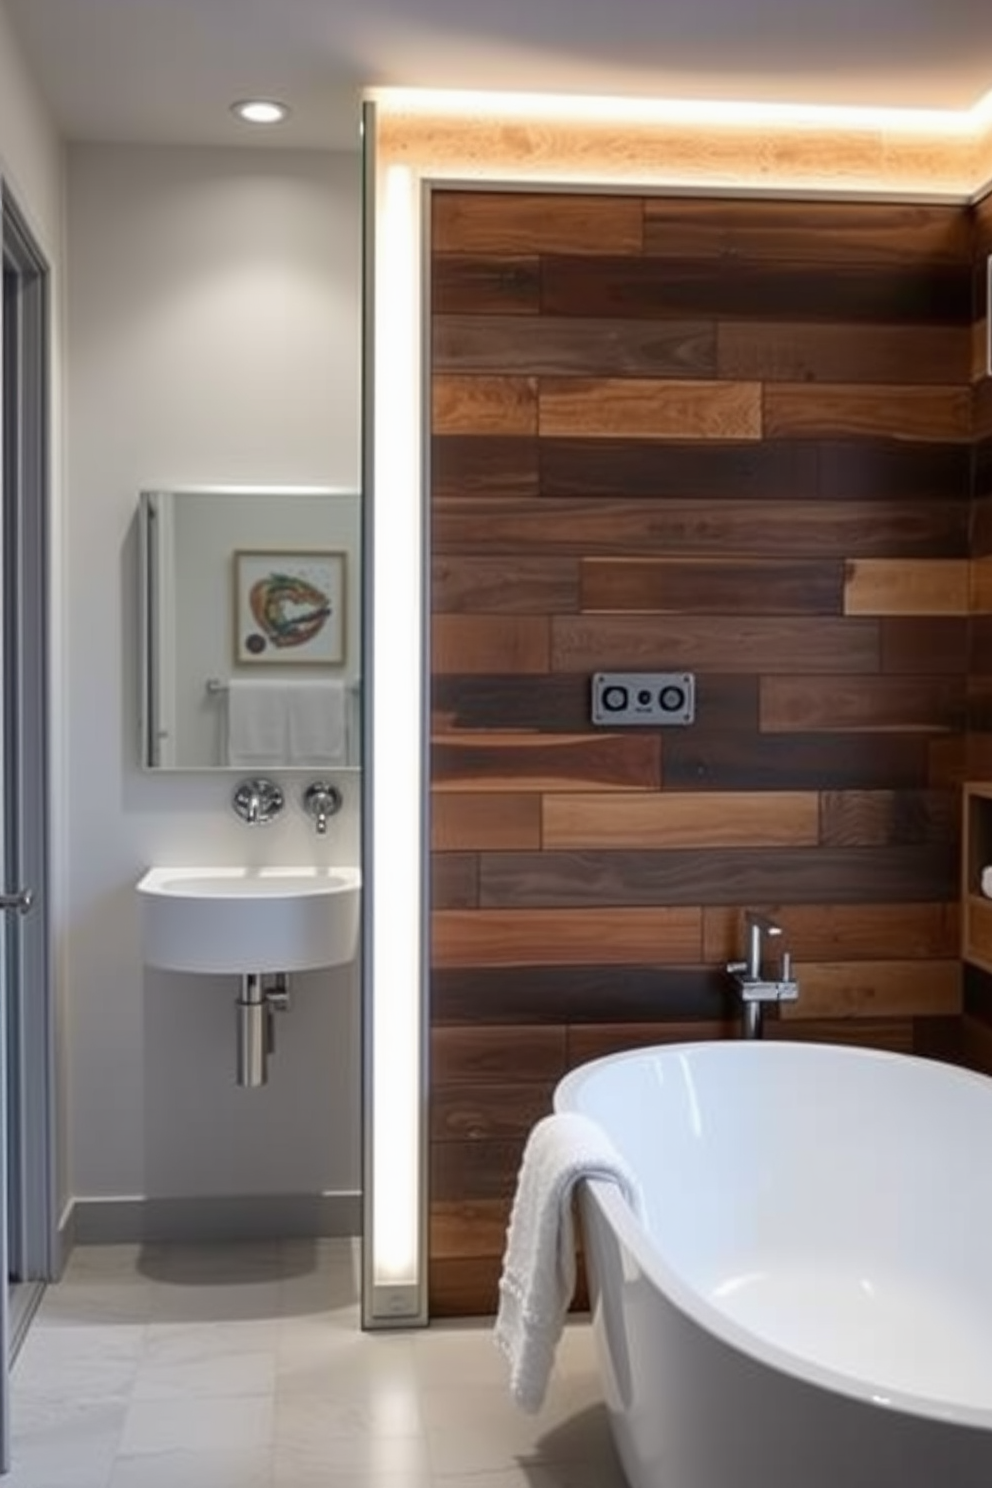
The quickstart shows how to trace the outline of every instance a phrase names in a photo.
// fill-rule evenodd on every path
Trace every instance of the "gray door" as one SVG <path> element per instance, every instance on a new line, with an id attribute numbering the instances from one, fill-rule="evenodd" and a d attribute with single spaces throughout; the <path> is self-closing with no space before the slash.
<path id="1" fill-rule="evenodd" d="M 9 1467 L 8 1363 L 26 1327 L 44 1280 L 54 1275 L 55 1233 L 52 999 L 50 981 L 48 890 L 47 564 L 48 538 L 48 268 L 8 192 L 2 191 L 2 319 L 0 491 L 0 1082 L 0 1415 L 0 1467 Z"/>

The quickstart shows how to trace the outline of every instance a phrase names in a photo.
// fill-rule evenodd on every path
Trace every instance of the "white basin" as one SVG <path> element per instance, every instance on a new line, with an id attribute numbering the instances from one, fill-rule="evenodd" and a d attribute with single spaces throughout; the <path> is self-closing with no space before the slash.
<path id="1" fill-rule="evenodd" d="M 168 970 L 207 973 L 287 972 L 344 963 L 354 959 L 358 937 L 361 877 L 358 867 L 312 868 L 169 868 L 151 868 L 136 885 L 142 904 L 143 955 L 146 964 Z"/>

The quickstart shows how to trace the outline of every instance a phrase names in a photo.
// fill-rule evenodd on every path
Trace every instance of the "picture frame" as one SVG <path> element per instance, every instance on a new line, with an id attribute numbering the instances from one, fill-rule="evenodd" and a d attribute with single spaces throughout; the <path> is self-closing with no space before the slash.
<path id="1" fill-rule="evenodd" d="M 345 633 L 347 556 L 344 551 L 296 549 L 276 550 L 236 550 L 233 555 L 234 661 L 239 666 L 342 666 L 347 658 Z"/>

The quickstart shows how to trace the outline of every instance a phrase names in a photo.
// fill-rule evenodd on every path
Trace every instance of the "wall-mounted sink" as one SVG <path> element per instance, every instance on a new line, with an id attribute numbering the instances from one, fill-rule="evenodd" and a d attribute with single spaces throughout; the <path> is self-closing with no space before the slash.
<path id="1" fill-rule="evenodd" d="M 148 965 L 175 971 L 236 974 L 286 972 L 351 962 L 357 949 L 361 880 L 358 867 L 314 868 L 199 868 L 151 868 L 136 885 L 142 904 L 143 956 Z"/>

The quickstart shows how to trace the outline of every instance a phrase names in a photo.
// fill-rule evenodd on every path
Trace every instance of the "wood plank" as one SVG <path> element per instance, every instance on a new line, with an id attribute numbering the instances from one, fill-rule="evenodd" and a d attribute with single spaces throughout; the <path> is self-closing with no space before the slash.
<path id="1" fill-rule="evenodd" d="M 430 1128 L 432 1141 L 454 1140 L 477 1141 L 510 1137 L 526 1137 L 533 1125 L 552 1110 L 553 1083 L 538 1084 L 515 1081 L 501 1084 L 433 1084 L 430 1103 Z"/>
<path id="2" fill-rule="evenodd" d="M 949 790 L 921 790 L 915 791 L 825 791 L 821 799 L 821 840 L 829 846 L 877 846 L 957 841 L 960 835 L 959 818 L 960 813 L 957 792 Z"/>
<path id="3" fill-rule="evenodd" d="M 986 376 L 981 378 L 974 386 L 972 392 L 972 433 L 975 440 L 981 441 L 992 437 L 992 380 Z"/>
<path id="4" fill-rule="evenodd" d="M 535 255 L 477 256 L 472 257 L 436 254 L 431 262 L 431 300 L 434 313 L 503 314 L 521 317 L 538 314 L 541 307 L 540 259 Z"/>
<path id="5" fill-rule="evenodd" d="M 751 321 L 821 320 L 827 322 L 902 323 L 970 326 L 972 319 L 970 273 L 959 265 L 936 266 L 922 274 L 918 262 L 891 271 L 853 263 L 826 274 L 822 264 L 787 261 L 779 257 L 773 263 L 726 258 L 716 263 L 695 257 L 601 256 L 591 259 L 573 253 L 542 258 L 542 312 L 550 315 L 655 318 L 740 318 Z"/>
<path id="6" fill-rule="evenodd" d="M 431 1319 L 477 1317 L 487 1317 L 495 1314 L 498 1306 L 498 1284 L 502 1269 L 502 1254 L 489 1256 L 430 1259 L 428 1269 L 428 1305 Z"/>
<path id="7" fill-rule="evenodd" d="M 687 1042 L 703 1042 L 738 1037 L 740 1028 L 740 1018 L 733 1016 L 722 1020 L 673 1023 L 646 1022 L 640 1023 L 577 1025 L 569 1027 L 567 1060 L 569 1068 L 576 1068 L 592 1060 L 640 1048 Z"/>
<path id="8" fill-rule="evenodd" d="M 992 614 L 992 555 L 986 555 L 975 559 L 970 565 L 969 582 L 969 609 L 971 613 Z"/>
<path id="9" fill-rule="evenodd" d="M 966 672 L 968 667 L 968 621 L 963 617 L 922 617 L 890 618 L 882 617 L 881 622 L 881 670 L 886 673 L 956 675 Z"/>
<path id="10" fill-rule="evenodd" d="M 512 1202 L 507 1199 L 490 1200 L 431 1202 L 429 1216 L 429 1248 L 432 1261 L 454 1258 L 501 1255 L 504 1249 Z"/>
<path id="11" fill-rule="evenodd" d="M 538 392 L 536 379 L 526 377 L 439 375 L 432 379 L 432 433 L 439 435 L 529 435 L 538 433 Z"/>
<path id="12" fill-rule="evenodd" d="M 540 735 L 523 733 L 453 734 L 435 736 L 431 749 L 431 778 L 434 791 L 471 789 L 478 792 L 567 791 L 578 789 L 656 791 L 661 785 L 660 742 L 657 731 L 626 730 L 613 733 L 601 731 L 577 735 Z"/>
<path id="13" fill-rule="evenodd" d="M 745 383 L 629 378 L 548 378 L 540 379 L 538 391 L 538 426 L 541 436 L 581 435 L 585 437 L 720 440 L 760 439 L 762 435 L 761 384 Z"/>
<path id="14" fill-rule="evenodd" d="M 796 963 L 796 974 L 800 989 L 798 1001 L 781 1006 L 781 1020 L 790 1024 L 807 1018 L 912 1017 L 930 1015 L 951 1016 L 962 1011 L 961 967 L 958 961 L 885 960 L 881 961 L 806 962 Z"/>
<path id="15" fill-rule="evenodd" d="M 606 964 L 640 964 L 649 959 L 657 965 L 691 963 L 699 960 L 702 915 L 698 908 L 617 908 L 586 904 L 580 909 L 509 908 L 480 911 L 439 911 L 432 916 L 432 964 L 438 968 L 464 966 L 516 966 Z"/>
<path id="16" fill-rule="evenodd" d="M 815 441 L 818 474 L 817 491 L 821 499 L 837 501 L 890 499 L 902 505 L 910 501 L 959 499 L 971 493 L 971 459 L 969 447 L 956 443 L 859 439 Z"/>
<path id="17" fill-rule="evenodd" d="M 482 854 L 480 865 L 480 902 L 486 911 L 567 910 L 771 902 L 784 903 L 933 902 L 956 898 L 959 884 L 959 854 L 953 846 L 930 844 L 922 847 L 873 848 L 767 848 L 758 853 L 748 849 L 599 850 L 595 851 Z M 546 955 L 536 960 L 561 959 Z"/>
<path id="18" fill-rule="evenodd" d="M 760 687 L 760 725 L 763 732 L 878 730 L 959 731 L 965 727 L 966 697 L 964 678 L 893 676 L 768 676 L 762 677 Z"/>
<path id="19" fill-rule="evenodd" d="M 980 492 L 978 488 L 982 446 L 976 446 L 976 497 L 972 503 L 973 518 L 971 535 L 972 541 L 971 554 L 976 559 L 992 555 L 992 494 Z"/>
<path id="20" fill-rule="evenodd" d="M 968 562 L 964 560 L 917 560 L 881 559 L 852 559 L 845 570 L 844 613 L 855 615 L 959 616 L 968 613 Z"/>
<path id="21" fill-rule="evenodd" d="M 435 734 L 441 736 L 454 730 L 562 732 L 580 734 L 589 730 L 589 679 L 579 674 L 525 675 L 514 674 L 455 675 L 435 674 L 432 678 L 432 701 Z M 753 717 L 757 719 L 757 686 L 753 690 Z M 723 696 L 727 689 L 719 688 L 719 697 Z"/>
<path id="22" fill-rule="evenodd" d="M 704 501 L 723 500 L 797 501 L 816 494 L 818 447 L 811 441 L 701 441 L 685 444 L 636 439 L 543 438 L 539 441 L 541 493 L 544 497 L 631 498 L 656 498 L 668 496 Z M 899 490 L 904 500 L 910 488 L 905 482 Z"/>
<path id="23" fill-rule="evenodd" d="M 971 777 L 967 765 L 968 740 L 966 735 L 930 736 L 928 744 L 929 761 L 928 770 L 928 780 L 931 786 L 945 789 L 957 787 L 966 779 Z"/>
<path id="24" fill-rule="evenodd" d="M 554 671 L 643 670 L 687 669 L 700 671 L 788 673 L 801 669 L 808 673 L 875 673 L 878 666 L 878 629 L 871 620 L 796 617 L 706 616 L 582 615 L 552 617 L 551 667 Z"/>
<path id="25" fill-rule="evenodd" d="M 432 796 L 430 812 L 431 846 L 435 852 L 460 852 L 480 850 L 538 849 L 541 845 L 541 797 L 536 794 L 486 794 L 437 792 Z"/>
<path id="26" fill-rule="evenodd" d="M 546 673 L 550 668 L 550 620 L 542 615 L 441 615 L 434 616 L 431 628 L 431 665 L 434 673 Z"/>
<path id="27" fill-rule="evenodd" d="M 697 727 L 693 729 L 669 730 L 664 741 L 663 770 L 666 787 L 687 790 L 729 790 L 921 788 L 931 782 L 930 740 L 952 736 L 866 732 L 760 734 L 745 727 L 730 730 Z"/>
<path id="28" fill-rule="evenodd" d="M 647 847 L 719 847 L 748 845 L 754 849 L 772 846 L 816 844 L 819 834 L 819 800 L 815 792 L 728 793 L 679 793 L 667 791 L 654 796 L 588 793 L 547 796 L 543 802 L 543 846 L 549 849 Z"/>
<path id="29" fill-rule="evenodd" d="M 765 262 L 778 266 L 784 261 L 845 268 L 858 264 L 884 269 L 901 266 L 918 274 L 922 265 L 944 264 L 961 268 L 970 262 L 971 246 L 966 215 L 954 206 L 893 203 L 702 199 L 648 196 L 644 205 L 644 252 L 649 255 Z"/>
<path id="30" fill-rule="evenodd" d="M 430 1147 L 431 1197 L 439 1201 L 493 1199 L 511 1196 L 514 1192 L 525 1139 L 518 1137 L 491 1139 L 475 1142 L 433 1142 Z"/>
<path id="31" fill-rule="evenodd" d="M 893 502 L 804 502 L 789 506 L 781 502 L 721 502 L 672 499 L 627 500 L 621 495 L 608 502 L 594 499 L 518 501 L 477 498 L 438 504 L 432 518 L 434 553 L 486 554 L 551 551 L 557 555 L 726 557 L 728 553 L 765 558 L 962 558 L 968 555 L 968 504 L 967 500 L 921 501 L 903 506 Z"/>
<path id="32" fill-rule="evenodd" d="M 965 384 L 970 376 L 971 336 L 967 326 L 876 326 L 787 322 L 754 323 L 723 321 L 718 327 L 717 350 L 719 376 L 742 381 L 879 384 Z"/>
<path id="33" fill-rule="evenodd" d="M 822 1020 L 766 1019 L 763 1032 L 766 1039 L 784 1039 L 878 1049 L 889 1052 L 908 1054 L 916 1052 L 916 1024 L 912 1018 L 896 1019 L 879 1019 L 860 1016 L 856 1018 Z"/>
<path id="34" fill-rule="evenodd" d="M 973 894 L 969 894 L 965 901 L 963 913 L 962 957 L 969 961 L 973 960 L 980 964 L 985 963 L 992 968 L 992 901 L 987 901 Z"/>
<path id="35" fill-rule="evenodd" d="M 766 383 L 764 395 L 764 431 L 767 438 L 811 436 L 820 438 L 857 435 L 917 441 L 968 441 L 971 437 L 971 400 L 968 388 L 955 386 L 942 387 L 894 386 L 884 388 L 852 384 L 781 383 Z"/>
<path id="36" fill-rule="evenodd" d="M 977 614 L 971 617 L 968 629 L 968 659 L 969 673 L 973 676 L 992 675 L 992 616 Z"/>
<path id="37" fill-rule="evenodd" d="M 985 1074 L 992 1074 L 992 1028 L 974 1017 L 965 1016 L 962 1020 L 962 1057 L 967 1067 Z"/>
<path id="38" fill-rule="evenodd" d="M 717 377 L 716 326 L 710 321 L 650 321 L 492 315 L 435 315 L 432 324 L 432 363 L 434 372 L 486 372 L 534 375 L 661 378 L 713 378 Z"/>
<path id="39" fill-rule="evenodd" d="M 478 906 L 478 858 L 475 853 L 434 853 L 431 860 L 431 904 L 438 909 L 470 909 Z"/>
<path id="40" fill-rule="evenodd" d="M 538 441 L 536 437 L 472 435 L 433 436 L 431 443 L 431 487 L 434 500 L 480 496 L 503 498 L 530 499 L 538 495 Z"/>
<path id="41" fill-rule="evenodd" d="M 724 614 L 841 614 L 843 607 L 844 567 L 841 560 L 765 560 L 738 558 L 699 560 L 686 559 L 588 558 L 581 560 L 581 610 L 586 611 Z M 566 606 L 556 607 L 561 614 Z"/>
<path id="42" fill-rule="evenodd" d="M 943 1017 L 921 1017 L 913 1020 L 913 1053 L 921 1057 L 940 1060 L 959 1066 L 965 1062 L 962 1034 L 962 1019 L 960 1015 Z"/>
<path id="43" fill-rule="evenodd" d="M 451 190 L 440 187 L 432 192 L 432 249 L 434 253 L 489 254 L 520 254 L 570 252 L 593 254 L 640 252 L 643 244 L 643 202 L 640 196 L 597 193 L 487 190 L 483 192 Z"/>
<path id="44" fill-rule="evenodd" d="M 531 1082 L 542 1088 L 559 1080 L 565 1068 L 566 1039 L 564 1026 L 531 1026 L 523 1029 L 480 1027 L 435 1027 L 430 1032 L 431 1079 L 433 1088 L 470 1083 L 500 1086 L 508 1082 Z"/>
<path id="45" fill-rule="evenodd" d="M 782 925 L 793 957 L 811 962 L 867 961 L 882 960 L 898 947 L 900 959 L 951 959 L 959 947 L 959 911 L 957 902 L 854 904 L 807 904 L 785 905 L 762 903 L 746 907 L 761 909 Z M 706 906 L 704 914 L 703 960 L 720 963 L 739 958 L 744 950 L 743 906 Z"/>
<path id="46" fill-rule="evenodd" d="M 722 966 L 586 965 L 578 966 L 517 966 L 511 979 L 501 967 L 444 968 L 432 971 L 430 993 L 433 1023 L 451 1023 L 515 1025 L 566 1022 L 720 1021 L 726 1014 L 731 988 Z M 960 939 L 955 927 L 949 954 L 956 950 Z"/>
<path id="47" fill-rule="evenodd" d="M 540 614 L 576 612 L 579 608 L 579 560 L 542 555 L 532 558 L 524 555 L 499 557 L 444 555 L 432 559 L 431 603 L 434 613 Z"/>

